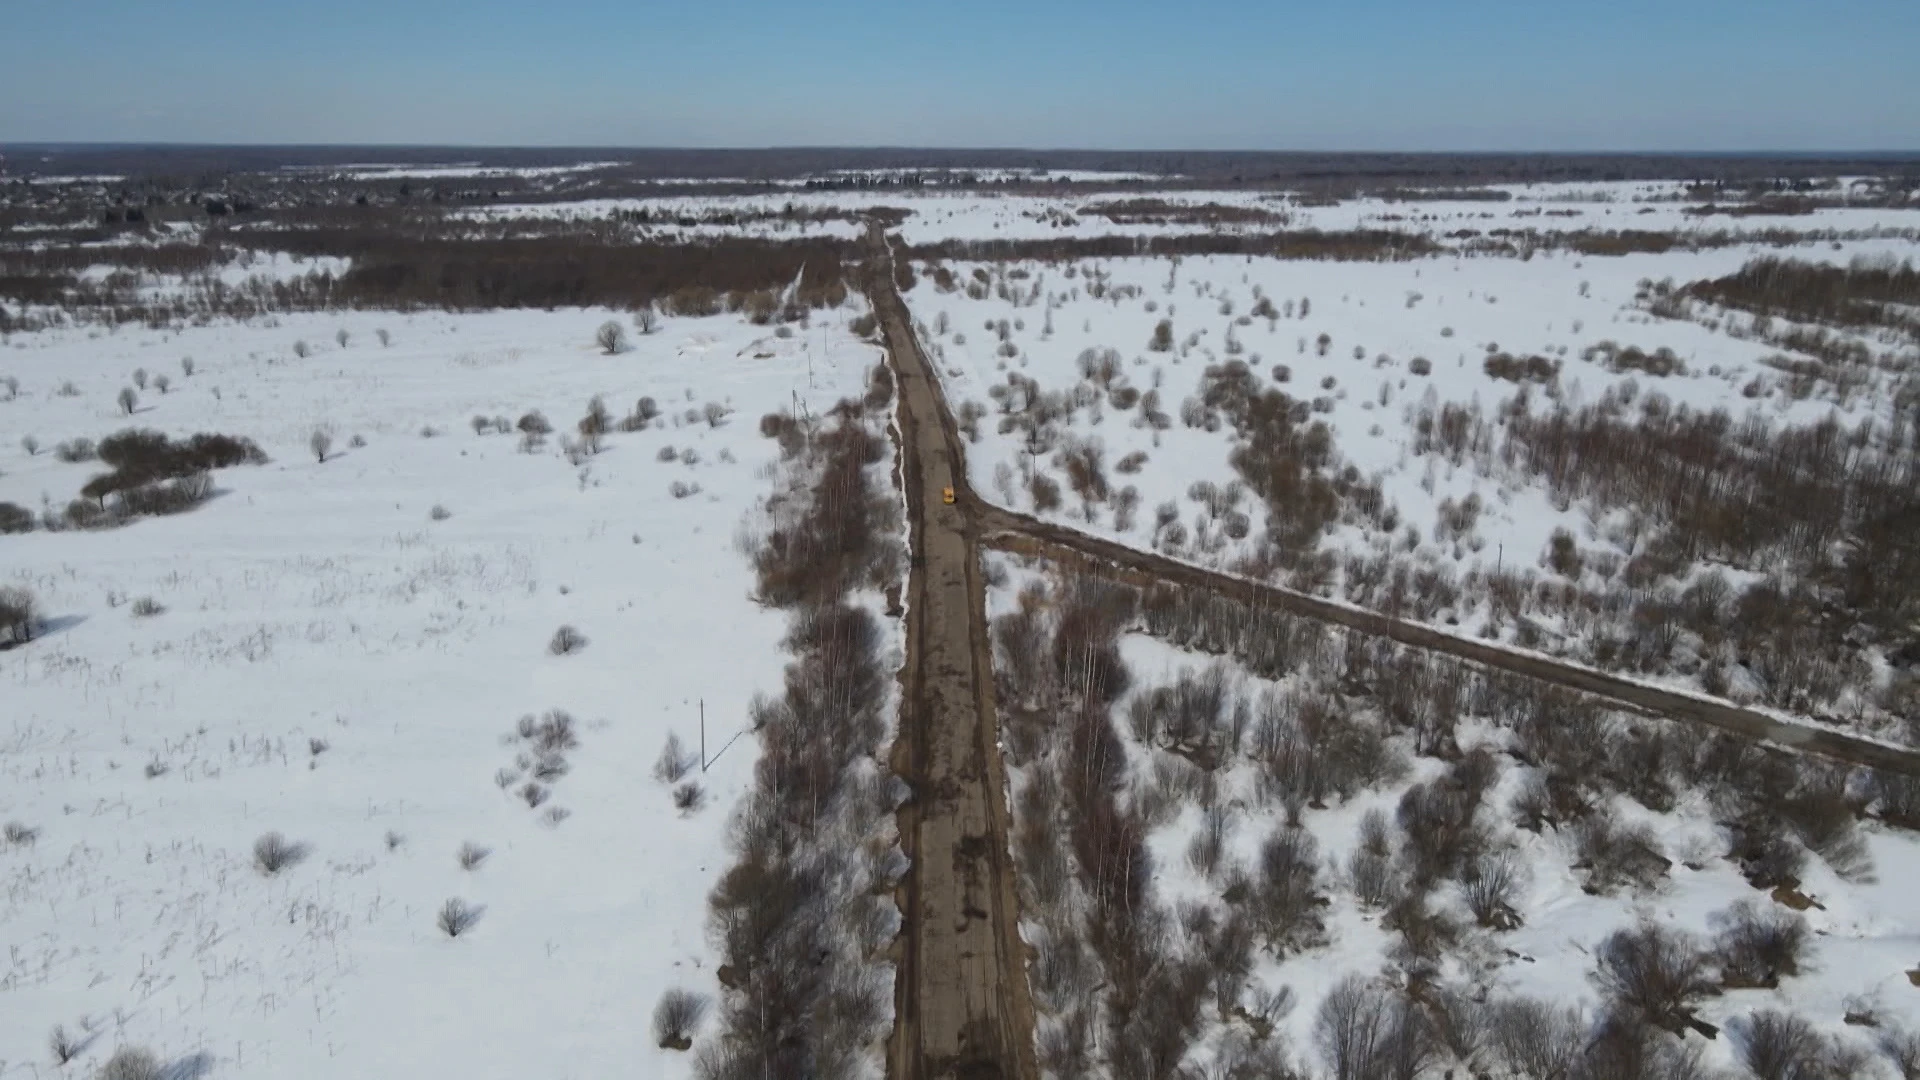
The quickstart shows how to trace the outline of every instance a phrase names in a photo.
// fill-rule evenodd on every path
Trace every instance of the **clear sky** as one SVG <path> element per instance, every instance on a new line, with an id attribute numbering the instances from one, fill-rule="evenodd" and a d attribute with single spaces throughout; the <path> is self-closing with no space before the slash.
<path id="1" fill-rule="evenodd" d="M 665 146 L 881 145 L 1066 148 L 1669 150 L 1920 149 L 1920 0 L 1323 0 L 1310 4 L 1248 0 L 970 0 L 680 0 L 305 0 L 0 0 L 0 141 L 60 141 Z"/>

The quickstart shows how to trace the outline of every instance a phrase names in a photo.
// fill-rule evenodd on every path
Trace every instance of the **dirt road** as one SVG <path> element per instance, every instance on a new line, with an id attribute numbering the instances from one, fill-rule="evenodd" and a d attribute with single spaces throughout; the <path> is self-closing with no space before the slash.
<path id="1" fill-rule="evenodd" d="M 1794 722 L 1722 700 L 1667 690 L 1593 669 L 1449 633 L 1442 629 L 1209 570 L 1150 552 L 1135 549 L 985 503 L 968 490 L 958 496 L 988 547 L 1078 563 L 1086 570 L 1144 587 L 1162 581 L 1211 590 L 1255 606 L 1289 612 L 1456 658 L 1490 669 L 1516 674 L 1606 699 L 1610 704 L 1643 714 L 1710 725 L 1736 735 L 1855 764 L 1920 778 L 1920 753 L 1880 744 L 1802 720 Z"/>
<path id="2" fill-rule="evenodd" d="M 901 897 L 905 920 L 896 985 L 896 1025 L 889 1051 L 889 1075 L 897 1080 L 1036 1080 L 1033 1013 L 1026 980 L 1009 846 L 1005 771 L 1000 756 L 977 540 L 961 506 L 944 503 L 942 489 L 965 485 L 957 436 L 891 279 L 891 262 L 881 253 L 868 292 L 884 331 L 900 397 L 901 472 L 912 532 L 903 713 L 892 766 L 915 790 L 899 817 L 901 844 L 913 863 Z"/>

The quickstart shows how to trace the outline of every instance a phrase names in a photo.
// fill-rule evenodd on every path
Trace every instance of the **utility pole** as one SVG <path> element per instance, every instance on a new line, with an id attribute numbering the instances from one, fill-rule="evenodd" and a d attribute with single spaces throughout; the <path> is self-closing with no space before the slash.
<path id="1" fill-rule="evenodd" d="M 699 716 L 701 759 L 702 773 L 706 773 L 708 764 L 706 742 L 706 735 L 704 721 L 704 697 L 699 700 Z"/>

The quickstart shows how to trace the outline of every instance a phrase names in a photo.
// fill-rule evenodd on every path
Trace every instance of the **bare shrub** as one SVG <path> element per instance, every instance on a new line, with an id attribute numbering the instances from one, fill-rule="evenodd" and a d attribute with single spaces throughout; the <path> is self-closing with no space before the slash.
<path id="1" fill-rule="evenodd" d="M 97 459 L 97 450 L 93 440 L 84 437 L 61 442 L 55 446 L 54 453 L 56 459 L 64 463 L 73 464 L 88 462 Z"/>
<path id="2" fill-rule="evenodd" d="M 675 808 L 684 815 L 689 815 L 697 812 L 704 807 L 706 800 L 706 792 L 702 785 L 695 781 L 688 781 L 675 787 L 672 793 L 672 797 Z"/>
<path id="3" fill-rule="evenodd" d="M 1470 799 L 1464 789 L 1443 779 L 1412 786 L 1402 797 L 1395 815 L 1407 838 L 1403 854 L 1414 883 L 1425 884 L 1459 874 L 1465 863 L 1485 846 L 1485 834 L 1473 823 L 1478 799 Z"/>
<path id="4" fill-rule="evenodd" d="M 0 646 L 17 646 L 32 640 L 39 626 L 39 614 L 37 600 L 32 593 L 19 586 L 0 586 Z"/>
<path id="5" fill-rule="evenodd" d="M 1259 858 L 1255 915 L 1270 950 L 1277 954 L 1304 948 L 1317 939 L 1322 927 L 1320 898 L 1315 891 L 1318 862 L 1318 849 L 1312 833 L 1282 826 L 1262 846 Z"/>
<path id="6" fill-rule="evenodd" d="M 0 830 L 0 839 L 4 839 L 7 844 L 15 846 L 26 846 L 34 843 L 38 838 L 39 830 L 18 821 L 8 821 Z"/>
<path id="7" fill-rule="evenodd" d="M 1511 852 L 1503 852 L 1479 855 L 1470 861 L 1463 876 L 1463 892 L 1469 907 L 1480 926 L 1505 930 L 1516 928 L 1521 922 L 1516 903 L 1524 878 L 1524 868 Z"/>
<path id="8" fill-rule="evenodd" d="M 1820 1080 L 1859 1075 L 1856 1071 L 1839 1072 L 1832 1068 L 1835 1048 L 1813 1025 L 1801 1017 L 1771 1009 L 1762 1009 L 1730 1022 L 1740 1059 L 1757 1080 Z"/>
<path id="9" fill-rule="evenodd" d="M 154 617 L 164 613 L 167 609 L 151 596 L 144 596 L 134 600 L 130 606 L 130 611 L 133 616 L 140 618 Z"/>
<path id="10" fill-rule="evenodd" d="M 653 776 L 659 782 L 670 785 L 678 783 L 699 763 L 697 757 L 684 746 L 677 733 L 670 732 L 653 767 Z"/>
<path id="11" fill-rule="evenodd" d="M 430 519 L 437 522 L 450 519 L 451 513 L 447 508 L 440 504 L 435 504 L 430 510 L 429 515 Z"/>
<path id="12" fill-rule="evenodd" d="M 0 535 L 25 533 L 33 530 L 37 521 L 33 512 L 17 504 L 8 502 L 0 502 Z"/>
<path id="13" fill-rule="evenodd" d="M 575 628 L 569 625 L 563 625 L 554 634 L 550 640 L 548 650 L 552 655 L 561 656 L 573 654 L 585 648 L 589 640 Z"/>
<path id="14" fill-rule="evenodd" d="M 643 305 L 634 312 L 633 319 L 636 330 L 643 335 L 652 334 L 658 328 L 659 314 L 651 303 Z"/>
<path id="15" fill-rule="evenodd" d="M 1211 880 L 1217 872 L 1230 828 L 1230 821 L 1223 807 L 1209 807 L 1204 813 L 1202 827 L 1194 836 L 1187 849 L 1186 857 L 1190 866 L 1205 877 Z"/>
<path id="16" fill-rule="evenodd" d="M 56 1025 L 52 1028 L 49 1038 L 49 1050 L 56 1066 L 64 1066 L 84 1049 L 87 1041 L 70 1035 L 62 1025 Z"/>
<path id="17" fill-rule="evenodd" d="M 1599 811 L 1576 824 L 1573 833 L 1577 857 L 1575 867 L 1587 870 L 1587 890 L 1604 895 L 1622 887 L 1647 889 L 1665 876 L 1672 863 L 1661 854 L 1658 840 L 1646 824 L 1623 824 L 1609 811 Z"/>
<path id="18" fill-rule="evenodd" d="M 1780 978 L 1799 974 L 1801 956 L 1807 946 L 1810 933 L 1805 921 L 1799 914 L 1773 905 L 1764 906 L 1751 898 L 1742 898 L 1725 911 L 1714 914 L 1712 921 L 1716 928 L 1715 949 L 1724 986 L 1746 988 L 1777 986 Z"/>
<path id="19" fill-rule="evenodd" d="M 138 396 L 132 387 L 123 387 L 119 393 L 116 400 L 123 414 L 132 415 L 138 404 Z"/>
<path id="20" fill-rule="evenodd" d="M 257 869 L 265 875 L 272 876 L 305 860 L 311 851 L 307 844 L 290 841 L 278 831 L 265 833 L 257 839 L 253 847 L 254 862 Z"/>
<path id="21" fill-rule="evenodd" d="M 1036 511 L 1044 513 L 1058 510 L 1061 504 L 1061 489 L 1059 483 L 1045 472 L 1035 472 L 1029 482 L 1029 489 Z"/>
<path id="22" fill-rule="evenodd" d="M 691 1047 L 693 1034 L 697 1031 L 708 1009 L 709 1000 L 703 995 L 676 987 L 665 992 L 656 1005 L 652 1019 L 652 1033 L 659 1048 L 685 1051 Z"/>
<path id="23" fill-rule="evenodd" d="M 36 436 L 28 435 L 22 438 L 20 444 L 22 449 L 29 457 L 36 456 L 40 448 L 40 443 Z"/>
<path id="24" fill-rule="evenodd" d="M 456 853 L 457 864 L 464 870 L 471 871 L 478 869 L 491 855 L 491 849 L 469 841 L 462 843 Z"/>
<path id="25" fill-rule="evenodd" d="M 144 1047 L 122 1046 L 102 1065 L 96 1076 L 96 1080 L 164 1080 L 167 1074 L 157 1056 Z"/>
<path id="26" fill-rule="evenodd" d="M 1573 1080 L 1586 1045 L 1588 1025 L 1579 1010 L 1551 1005 L 1527 998 L 1516 998 L 1496 1002 L 1489 1010 L 1488 1042 L 1493 1053 L 1513 1075 L 1548 1080 Z"/>
<path id="27" fill-rule="evenodd" d="M 1876 1042 L 1876 1046 L 1898 1074 L 1898 1080 L 1920 1080 L 1920 1033 L 1896 1029 L 1882 1031 Z"/>
<path id="28" fill-rule="evenodd" d="M 1313 1036 L 1333 1080 L 1415 1080 L 1435 1060 L 1441 1047 L 1426 1016 L 1416 1005 L 1363 977 L 1349 974 L 1337 984 L 1320 1005 Z"/>
<path id="29" fill-rule="evenodd" d="M 436 926 L 450 938 L 458 938 L 471 930 L 477 923 L 484 912 L 484 907 L 470 904 L 460 898 L 450 898 L 442 906 L 436 916 Z"/>
<path id="30" fill-rule="evenodd" d="M 517 422 L 516 428 L 524 434 L 539 437 L 550 434 L 554 430 L 550 421 L 538 410 L 532 410 L 522 415 Z"/>
<path id="31" fill-rule="evenodd" d="M 317 463 L 324 463 L 332 447 L 332 435 L 323 429 L 315 429 L 310 436 L 308 445 L 310 450 L 315 455 Z"/>
<path id="32" fill-rule="evenodd" d="M 1706 955 L 1688 934 L 1651 923 L 1616 931 L 1600 943 L 1595 950 L 1597 965 L 1589 978 L 1616 1005 L 1652 1025 L 1678 1032 L 1693 1015 L 1693 1004 L 1716 989 L 1707 976 Z"/>
<path id="33" fill-rule="evenodd" d="M 386 347 L 390 346 L 391 338 L 390 332 L 385 328 L 378 328 L 375 332 L 377 338 L 382 347 Z"/>
<path id="34" fill-rule="evenodd" d="M 152 385 L 160 394 L 164 395 L 168 392 L 171 385 L 171 380 L 164 372 L 153 376 L 152 381 Z"/>
<path id="35" fill-rule="evenodd" d="M 700 493 L 702 489 L 698 484 L 680 480 L 676 480 L 669 484 L 669 494 L 676 499 L 684 499 Z"/>
<path id="36" fill-rule="evenodd" d="M 626 349 L 626 340 L 624 328 L 617 321 L 609 320 L 600 325 L 595 334 L 595 344 L 607 355 L 614 355 Z"/>
<path id="37" fill-rule="evenodd" d="M 1148 345 L 1148 350 L 1156 352 L 1171 352 L 1174 344 L 1174 334 L 1171 319 L 1162 319 L 1156 325 Z"/>

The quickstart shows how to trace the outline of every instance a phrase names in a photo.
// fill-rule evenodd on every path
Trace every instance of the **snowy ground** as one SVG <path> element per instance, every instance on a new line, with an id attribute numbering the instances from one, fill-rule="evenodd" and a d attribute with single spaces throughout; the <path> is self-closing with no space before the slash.
<path id="1" fill-rule="evenodd" d="M 45 637 L 0 656 L 0 819 L 36 830 L 32 840 L 0 845 L 0 1077 L 54 1077 L 46 1039 L 56 1023 L 91 1041 L 74 1068 L 91 1069 L 123 1041 L 216 1076 L 684 1077 L 690 1058 L 653 1048 L 647 1018 L 665 987 L 716 991 L 704 931 L 706 890 L 729 860 L 721 839 L 730 804 L 750 784 L 754 742 L 741 733 L 752 693 L 779 687 L 784 618 L 750 601 L 751 574 L 732 537 L 769 482 L 762 468 L 777 452 L 755 429 L 760 414 L 801 403 L 816 412 L 859 389 L 877 353 L 844 330 L 851 310 L 821 314 L 789 340 L 735 319 L 671 320 L 624 355 L 601 356 L 590 340 L 605 311 L 296 316 L 244 326 L 16 335 L 0 347 L 0 372 L 20 379 L 20 399 L 0 405 L 0 501 L 63 505 L 100 466 L 25 455 L 20 439 L 99 438 L 133 423 L 179 436 L 206 429 L 255 438 L 273 461 L 217 473 L 218 497 L 197 511 L 113 530 L 0 536 L 0 583 L 32 588 L 50 620 Z M 541 411 L 567 433 L 597 393 L 618 418 L 647 394 L 667 413 L 651 430 L 609 436 L 604 452 L 575 467 L 556 448 L 521 454 L 517 435 L 475 435 L 469 418 Z M 579 745 L 538 810 L 518 797 L 516 721 L 555 708 L 577 719 Z M 703 703 L 711 765 L 704 809 L 682 816 L 650 771 L 669 731 L 698 748 Z M 253 867 L 252 844 L 269 830 L 311 847 L 307 859 L 269 878 Z M 132 421 L 116 416 L 115 396 L 137 368 L 171 377 L 170 392 L 145 391 Z M 435 913 L 453 896 L 485 908 L 471 933 L 452 941 L 435 928 Z M 577 655 L 550 656 L 547 641 L 565 623 L 590 640 Z M 734 410 L 719 428 L 681 416 L 712 401 Z M 333 432 L 334 456 L 320 465 L 307 450 L 316 426 Z M 466 842 L 492 850 L 472 871 L 455 859 Z M 167 610 L 136 618 L 130 602 L 147 596 Z"/>
<path id="2" fill-rule="evenodd" d="M 1651 318 L 1635 301 L 1642 280 L 1692 281 L 1731 273 L 1763 248 L 1740 247 L 1602 258 L 1552 251 L 1527 259 L 1444 256 L 1399 262 L 1321 262 L 1227 257 L 1087 260 L 1066 267 L 1038 263 L 950 264 L 951 290 L 925 272 L 906 298 L 954 406 L 984 410 L 967 463 L 975 490 L 1011 508 L 1036 511 L 1029 478 L 1038 471 L 1060 482 L 1064 503 L 1046 516 L 1127 543 L 1166 550 L 1195 562 L 1226 568 L 1261 549 L 1265 507 L 1240 484 L 1228 457 L 1236 436 L 1231 424 L 1194 425 L 1182 406 L 1195 402 L 1207 367 L 1243 361 L 1258 382 L 1314 404 L 1313 419 L 1328 423 L 1339 460 L 1377 484 L 1397 523 L 1391 528 L 1336 527 L 1320 547 L 1348 556 L 1398 551 L 1457 575 L 1540 567 L 1553 531 L 1565 528 L 1582 547 L 1624 560 L 1634 552 L 1617 516 L 1596 519 L 1579 505 L 1560 505 L 1530 477 L 1420 451 L 1419 423 L 1447 404 L 1470 407 L 1488 421 L 1522 389 L 1485 371 L 1489 352 L 1545 356 L 1560 364 L 1556 388 L 1528 387 L 1537 411 L 1556 393 L 1571 407 L 1626 393 L 1739 416 L 1755 410 L 1776 424 L 1807 424 L 1835 414 L 1847 425 L 1890 415 L 1892 375 L 1842 400 L 1827 392 L 1796 400 L 1762 360 L 1782 350 L 1699 322 Z M 1139 508 L 1128 516 L 1115 498 L 1089 504 L 1073 496 L 1059 451 L 1078 439 L 1099 446 L 1113 493 L 1132 488 Z M 1025 379 L 1073 404 L 1054 441 L 1036 453 L 1025 428 L 1001 424 L 1028 396 L 1012 380 Z M 1613 368 L 1588 349 L 1606 342 L 1642 350 L 1671 349 L 1685 369 L 1665 376 Z M 1792 257 L 1843 263 L 1855 257 L 1905 256 L 1911 245 L 1889 239 L 1788 247 Z M 1120 409 L 1122 388 L 1154 395 L 1170 427 L 1157 431 L 1140 405 Z M 1083 358 L 1105 350 L 1119 362 L 1118 378 L 1097 384 L 1084 375 Z M 1481 508 L 1472 528 L 1442 535 L 1442 517 L 1473 499 Z M 1491 608 L 1444 612 L 1465 634 L 1481 632 Z M 1154 352 L 1149 343 L 1161 319 L 1171 323 L 1173 348 Z M 1772 385 L 1756 400 L 1745 395 L 1755 378 Z M 1172 531 L 1158 526 L 1159 508 L 1178 516 Z M 1223 492 L 1218 500 L 1193 487 L 1200 481 Z M 1277 316 L 1254 315 L 1264 297 Z M 1337 572 L 1328 591 L 1342 594 Z"/>

